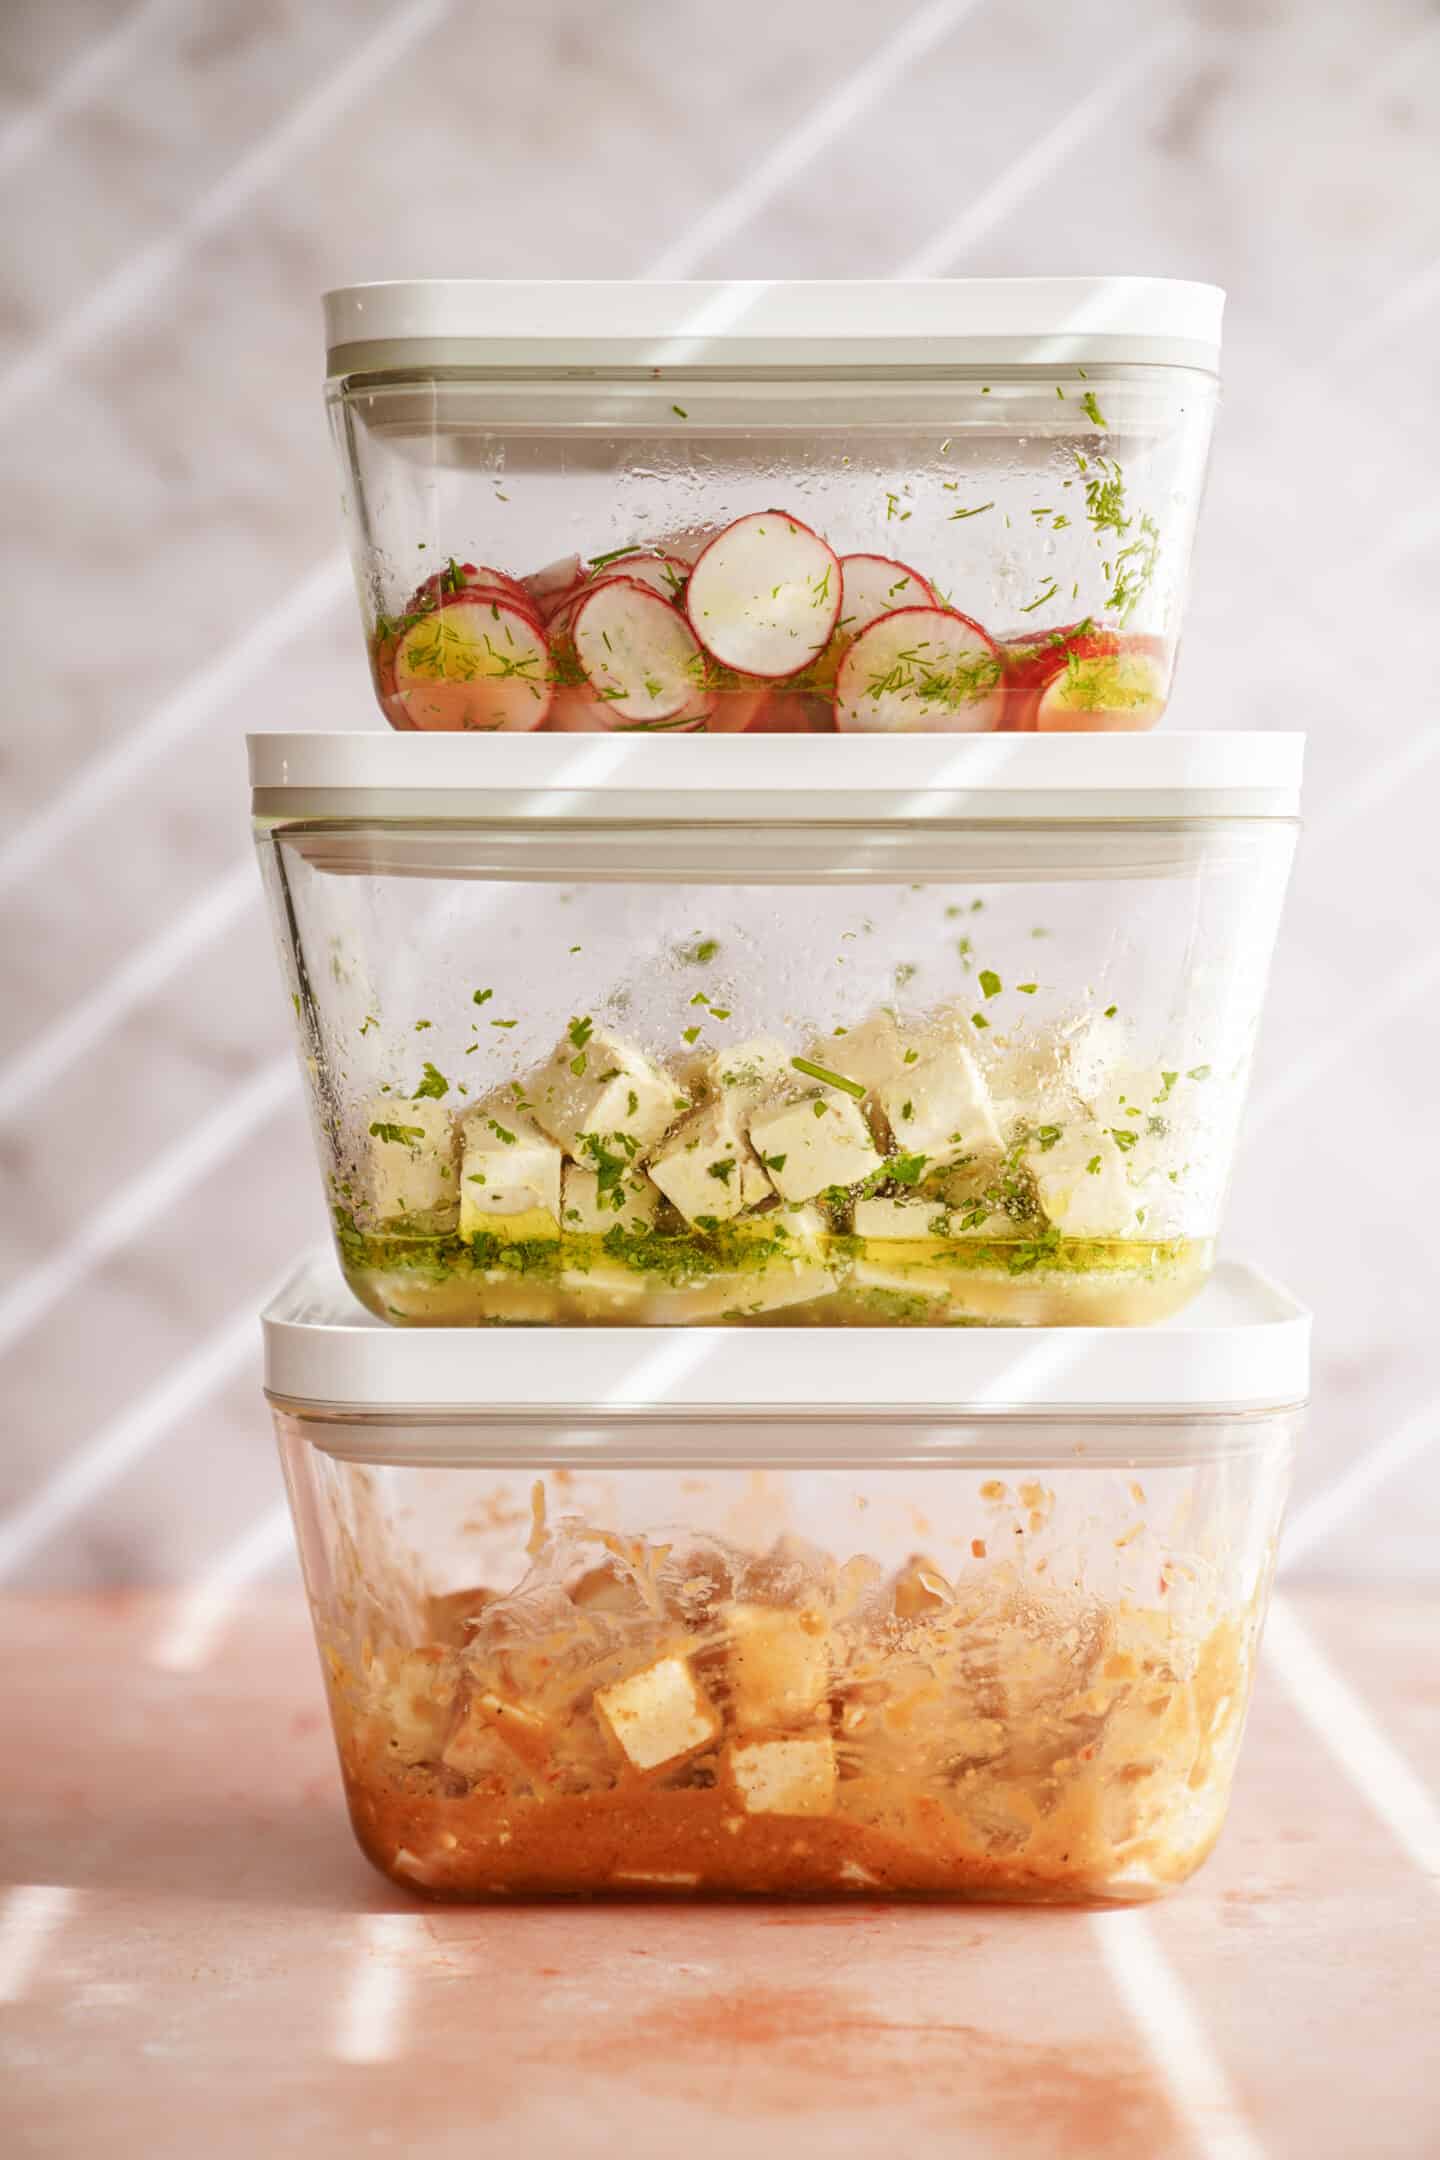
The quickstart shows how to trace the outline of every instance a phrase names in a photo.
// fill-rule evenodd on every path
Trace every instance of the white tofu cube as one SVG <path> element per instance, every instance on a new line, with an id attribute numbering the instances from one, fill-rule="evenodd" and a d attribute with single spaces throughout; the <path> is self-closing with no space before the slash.
<path id="1" fill-rule="evenodd" d="M 810 1047 L 806 1054 L 811 1060 L 853 1079 L 872 1093 L 906 1069 L 906 1052 L 910 1052 L 909 1064 L 913 1066 L 924 1053 L 919 1042 L 901 1028 L 892 1012 L 880 1011 L 840 1036 L 825 1038 Z"/>
<path id="2" fill-rule="evenodd" d="M 857 1290 L 880 1292 L 886 1297 L 940 1304 L 951 1297 L 954 1286 L 944 1275 L 917 1263 L 885 1263 L 867 1259 L 854 1261 L 848 1280 Z"/>
<path id="3" fill-rule="evenodd" d="M 727 1670 L 730 1688 L 732 1724 L 743 1731 L 809 1724 L 827 1693 L 830 1679 L 830 1630 L 826 1615 L 818 1608 L 793 1609 L 749 1603 L 731 1606 L 723 1616 L 727 1630 Z"/>
<path id="4" fill-rule="evenodd" d="M 1137 1199 L 1126 1173 L 1124 1154 L 1108 1131 L 1087 1124 L 1044 1128 L 1026 1144 L 1025 1157 L 1034 1178 L 1039 1204 L 1049 1222 L 1069 1237 L 1118 1238 L 1137 1235 Z"/>
<path id="5" fill-rule="evenodd" d="M 742 1247 L 754 1246 L 765 1255 L 766 1265 L 791 1266 L 826 1262 L 830 1232 L 824 1218 L 815 1207 L 803 1205 L 782 1205 L 735 1224 L 732 1235 Z"/>
<path id="6" fill-rule="evenodd" d="M 460 1233 L 463 1238 L 486 1232 L 519 1238 L 558 1237 L 561 1200 L 561 1151 L 530 1118 L 512 1109 L 498 1096 L 469 1111 L 461 1123 Z"/>
<path id="7" fill-rule="evenodd" d="M 504 1748 L 527 1768 L 541 1771 L 552 1761 L 551 1731 L 545 1719 L 530 1706 L 505 1699 L 490 1691 L 477 1691 L 469 1700 L 446 1745 L 442 1759 L 447 1766 L 469 1776 L 482 1775 L 496 1767 L 498 1749 Z"/>
<path id="8" fill-rule="evenodd" d="M 746 1813 L 791 1816 L 818 1816 L 833 1813 L 837 1779 L 833 1742 L 828 1734 L 808 1736 L 738 1740 L 726 1749 L 726 1766 L 736 1793 Z"/>
<path id="9" fill-rule="evenodd" d="M 391 1753 L 405 1765 L 439 1759 L 450 1720 L 456 1680 L 455 1660 L 442 1649 L 429 1646 L 411 1651 L 389 1653 L 384 1663 L 376 1706 L 382 1722 L 388 1727 L 387 1743 Z"/>
<path id="10" fill-rule="evenodd" d="M 538 1123 L 571 1159 L 598 1167 L 596 1143 L 628 1165 L 647 1152 L 689 1106 L 677 1081 L 630 1044 L 597 1029 L 581 1040 L 573 1033 L 559 1045 L 552 1059 L 527 1085 L 527 1101 Z"/>
<path id="11" fill-rule="evenodd" d="M 685 1119 L 654 1154 L 648 1167 L 653 1182 L 691 1224 L 708 1220 L 726 1221 L 772 1196 L 773 1189 L 739 1125 L 734 1104 L 724 1097 L 709 1103 Z"/>
<path id="12" fill-rule="evenodd" d="M 721 1719 L 695 1680 L 686 1659 L 671 1654 L 609 1687 L 595 1691 L 596 1710 L 633 1769 L 645 1773 L 685 1759 L 715 1741 L 721 1729 Z"/>
<path id="13" fill-rule="evenodd" d="M 1066 1026 L 1060 1048 L 1060 1064 L 1065 1082 L 1082 1101 L 1093 1104 L 1105 1089 L 1112 1075 L 1124 1061 L 1129 1047 L 1129 1031 L 1117 1017 L 1094 1012 L 1080 1021 Z"/>
<path id="14" fill-rule="evenodd" d="M 986 1081 L 972 1052 L 958 1042 L 917 1062 L 875 1089 L 876 1098 L 890 1128 L 895 1150 L 923 1155 L 931 1165 L 946 1165 L 960 1156 L 992 1153 L 1000 1147 L 1000 1132 Z"/>
<path id="15" fill-rule="evenodd" d="M 948 1220 L 944 1203 L 937 1198 L 908 1194 L 897 1197 L 879 1196 L 857 1200 L 853 1214 L 853 1234 L 868 1240 L 885 1241 L 901 1240 L 933 1243 L 946 1233 L 942 1227 Z"/>
<path id="16" fill-rule="evenodd" d="M 751 1038 L 716 1052 L 705 1063 L 702 1085 L 707 1096 L 726 1096 L 742 1111 L 797 1079 L 787 1045 L 774 1038 Z"/>
<path id="17" fill-rule="evenodd" d="M 567 1162 L 563 1169 L 561 1189 L 561 1226 L 568 1235 L 603 1235 L 614 1228 L 633 1234 L 652 1228 L 661 1197 L 646 1175 L 635 1170 L 607 1179 L 603 1193 L 597 1170 Z"/>
<path id="18" fill-rule="evenodd" d="M 788 1202 L 806 1201 L 831 1186 L 848 1187 L 872 1174 L 883 1163 L 858 1102 L 836 1090 L 824 1089 L 800 1099 L 760 1110 L 752 1116 L 749 1130 L 751 1143 L 777 1191 Z"/>
<path id="19" fill-rule="evenodd" d="M 362 1187 L 364 1212 L 375 1223 L 454 1214 L 458 1205 L 455 1134 L 449 1110 L 431 1097 L 415 1101 L 395 1094 L 375 1095 L 363 1107 Z"/>

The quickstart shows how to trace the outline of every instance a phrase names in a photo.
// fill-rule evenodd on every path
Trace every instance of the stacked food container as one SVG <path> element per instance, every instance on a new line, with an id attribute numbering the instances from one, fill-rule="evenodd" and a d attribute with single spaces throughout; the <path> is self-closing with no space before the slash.
<path id="1" fill-rule="evenodd" d="M 306 1074 L 336 1258 L 306 1263 L 266 1316 L 268 1372 L 352 1814 L 364 1850 L 394 1879 L 435 1895 L 668 1890 L 1142 1899 L 1185 1877 L 1219 1834 L 1244 1718 L 1306 1378 L 1306 1319 L 1261 1276 L 1213 1259 L 1298 816 L 1299 737 L 1161 733 L 1217 387 L 1219 293 L 1147 280 L 852 286 L 372 286 L 329 296 L 330 394 L 373 681 L 390 730 L 252 738 L 255 827 Z"/>

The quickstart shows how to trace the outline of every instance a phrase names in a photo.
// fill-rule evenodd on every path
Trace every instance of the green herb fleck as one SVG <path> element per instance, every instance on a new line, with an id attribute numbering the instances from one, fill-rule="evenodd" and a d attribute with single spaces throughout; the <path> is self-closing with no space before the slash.
<path id="1" fill-rule="evenodd" d="M 376 1121 L 369 1126 L 369 1135 L 385 1142 L 413 1147 L 423 1142 L 426 1136 L 424 1128 Z"/>
<path id="2" fill-rule="evenodd" d="M 793 1068 L 806 1076 L 845 1093 L 857 1100 L 863 1100 L 866 1090 L 863 1084 L 804 1057 L 796 1056 L 790 1062 Z M 823 1104 L 817 1104 L 817 1113 L 823 1113 Z"/>
<path id="3" fill-rule="evenodd" d="M 978 979 L 982 991 L 987 1000 L 1000 993 L 1003 987 L 1001 979 L 996 972 L 990 969 L 981 969 Z"/>
<path id="4" fill-rule="evenodd" d="M 441 1100 L 448 1092 L 449 1084 L 447 1080 L 432 1063 L 426 1060 L 422 1081 L 412 1095 L 410 1100 L 431 1099 Z"/>
<path id="5" fill-rule="evenodd" d="M 475 990 L 472 995 L 472 1002 L 477 1006 L 482 1006 L 492 998 L 494 993 L 492 989 L 487 988 Z"/>
<path id="6" fill-rule="evenodd" d="M 1099 408 L 1093 390 L 1087 390 L 1081 401 L 1083 411 L 1096 427 L 1108 431 L 1108 423 Z"/>

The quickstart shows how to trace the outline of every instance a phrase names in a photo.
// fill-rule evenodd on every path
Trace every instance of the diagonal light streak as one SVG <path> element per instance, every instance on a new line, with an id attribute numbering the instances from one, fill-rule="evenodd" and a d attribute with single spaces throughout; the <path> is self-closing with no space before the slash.
<path id="1" fill-rule="evenodd" d="M 13 2004 L 25 1998 L 49 1941 L 73 1910 L 77 1894 L 72 1887 L 46 1884 L 20 1884 L 8 1889 L 0 1903 L 0 2004 Z"/>
<path id="2" fill-rule="evenodd" d="M 772 150 L 745 179 L 721 197 L 683 234 L 656 257 L 642 276 L 654 280 L 682 279 L 749 223 L 865 114 L 901 77 L 944 41 L 976 6 L 979 0 L 931 0 Z"/>
<path id="3" fill-rule="evenodd" d="M 1163 58 L 1178 51 L 1187 41 L 1182 33 L 1172 29 L 1148 41 L 1123 68 L 1109 75 L 1015 160 L 972 202 L 916 252 L 895 275 L 902 280 L 939 276 L 1029 198 L 1077 148 L 1093 135 Z"/>
<path id="4" fill-rule="evenodd" d="M 1249 1114 L 1241 1145 L 1247 1149 L 1276 1117 L 1309 1094 L 1314 1085 L 1344 1060 L 1351 1050 L 1373 1039 L 1378 1029 L 1440 985 L 1440 945 L 1424 963 L 1407 963 L 1394 970 L 1373 996 L 1367 997 L 1363 1016 L 1319 1039 L 1287 1065 L 1278 1078 L 1258 1097 Z"/>
<path id="5" fill-rule="evenodd" d="M 91 1215 L 80 1232 L 48 1257 L 29 1268 L 21 1281 L 0 1297 L 0 1354 L 9 1349 L 54 1310 L 96 1266 L 137 1241 L 163 1214 L 238 1150 L 297 1090 L 295 1064 L 289 1056 L 268 1062 L 197 1125 Z"/>
<path id="6" fill-rule="evenodd" d="M 1265 2148 L 1246 2117 L 1206 2033 L 1199 2011 L 1159 1946 L 1154 1924 L 1146 1913 L 1134 1908 L 1096 1914 L 1090 1925 L 1111 1978 L 1162 2075 L 1179 2114 L 1192 2133 L 1196 2152 L 1208 2160 L 1265 2160 Z"/>
<path id="7" fill-rule="evenodd" d="M 449 0 L 410 0 L 386 13 L 381 27 L 288 113 L 283 121 L 247 151 L 215 185 L 198 197 L 172 231 L 156 239 L 96 286 L 87 298 L 23 355 L 0 380 L 0 422 L 13 421 L 65 365 L 102 339 L 113 335 L 170 281 L 199 242 L 229 224 L 298 157 L 326 135 L 354 102 L 386 79 L 409 50 L 441 25 L 449 11 Z"/>
<path id="8" fill-rule="evenodd" d="M 205 949 L 232 928 L 256 903 L 261 892 L 255 865 L 247 860 L 235 866 L 160 934 L 141 946 L 90 995 L 71 1004 L 57 1022 L 36 1036 L 0 1070 L 0 1121 L 20 1113 Z"/>
<path id="9" fill-rule="evenodd" d="M 1358 1456 L 1344 1474 L 1288 1516 L 1281 1544 L 1280 1571 L 1287 1574 L 1349 1521 L 1355 1512 L 1379 1487 L 1417 1462 L 1440 1441 L 1440 1396 L 1432 1396 L 1422 1403 L 1381 1442 Z"/>
<path id="10" fill-rule="evenodd" d="M 103 811 L 117 792 L 137 779 L 167 751 L 196 730 L 258 680 L 284 650 L 316 626 L 352 587 L 348 559 L 337 549 L 214 659 L 196 671 L 147 719 L 85 765 L 63 791 L 0 848 L 0 894 L 22 884 L 79 828 Z"/>
<path id="11" fill-rule="evenodd" d="M 150 1653 L 150 1662 L 167 1671 L 184 1672 L 198 1670 L 210 1656 L 215 1640 L 243 1592 L 293 1551 L 294 1540 L 288 1503 L 280 1503 L 263 1513 L 181 1597 L 172 1619 Z"/>
<path id="12" fill-rule="evenodd" d="M 258 1302 L 248 1303 L 167 1372 L 164 1379 L 130 1404 L 65 1461 L 29 1499 L 0 1520 L 0 1581 L 14 1574 L 61 1529 L 193 1413 L 259 1357 Z"/>
<path id="13" fill-rule="evenodd" d="M 1288 1695 L 1359 1796 L 1378 1817 L 1398 1845 L 1435 1888 L 1440 1889 L 1440 1809 L 1415 1771 L 1380 1727 L 1360 1696 L 1334 1667 L 1299 1618 L 1288 1596 L 1274 1596 L 1264 1630 L 1263 1653 Z"/>
<path id="14" fill-rule="evenodd" d="M 427 1947 L 426 1916 L 412 1913 L 385 1913 L 363 1916 L 358 1923 L 359 1938 L 338 2015 L 332 2051 L 337 2060 L 354 2065 L 392 2060 L 401 2052 L 404 2018 L 413 1991 L 410 1967 L 415 1947 Z"/>
<path id="15" fill-rule="evenodd" d="M 78 108 L 93 99 L 139 45 L 170 16 L 179 12 L 179 0 L 146 0 L 116 23 L 107 35 L 91 39 L 76 60 L 60 76 L 52 88 L 14 116 L 0 132 L 0 181 L 39 150 L 56 128 Z"/>

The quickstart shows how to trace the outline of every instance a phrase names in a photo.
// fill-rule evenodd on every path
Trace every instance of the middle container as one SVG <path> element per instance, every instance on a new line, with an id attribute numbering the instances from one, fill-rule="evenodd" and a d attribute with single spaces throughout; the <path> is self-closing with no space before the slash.
<path id="1" fill-rule="evenodd" d="M 819 767 L 805 743 L 696 742 L 682 764 L 651 743 L 503 738 L 476 750 L 464 737 L 342 734 L 251 738 L 257 838 L 297 1021 L 337 1246 L 348 1282 L 372 1312 L 397 1323 L 1126 1324 L 1174 1312 L 1209 1273 L 1296 828 L 1302 738 L 1281 734 L 837 742 Z"/>

